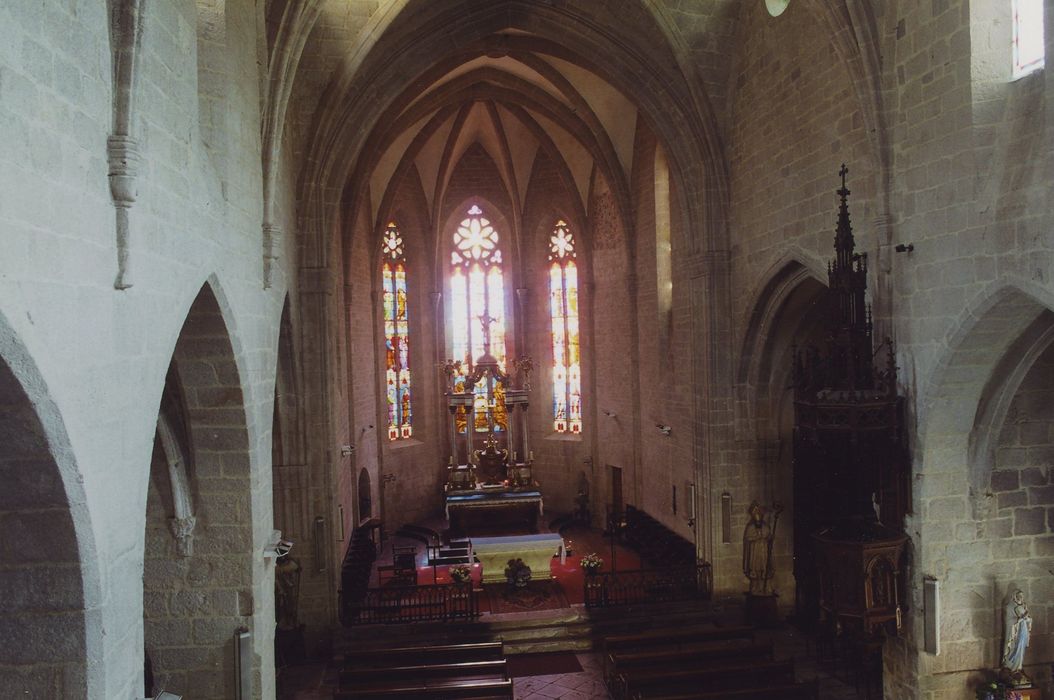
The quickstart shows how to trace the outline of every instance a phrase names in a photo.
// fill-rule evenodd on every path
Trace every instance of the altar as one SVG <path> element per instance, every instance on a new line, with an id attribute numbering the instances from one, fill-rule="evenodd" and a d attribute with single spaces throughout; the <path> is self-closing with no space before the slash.
<path id="1" fill-rule="evenodd" d="M 486 529 L 491 529 L 499 525 L 507 527 L 517 527 L 532 532 L 537 529 L 537 517 L 544 514 L 544 505 L 541 493 L 537 490 L 523 491 L 493 490 L 480 488 L 473 491 L 462 491 L 446 495 L 445 513 L 451 529 L 456 532 L 470 532 L 477 526 Z"/>
<path id="2" fill-rule="evenodd" d="M 482 566 L 482 583 L 505 582 L 504 571 L 509 560 L 519 558 L 531 568 L 533 580 L 549 580 L 551 576 L 551 558 L 559 553 L 561 565 L 566 561 L 566 550 L 562 536 L 555 533 L 542 534 L 472 538 L 471 545 L 474 553 Z"/>

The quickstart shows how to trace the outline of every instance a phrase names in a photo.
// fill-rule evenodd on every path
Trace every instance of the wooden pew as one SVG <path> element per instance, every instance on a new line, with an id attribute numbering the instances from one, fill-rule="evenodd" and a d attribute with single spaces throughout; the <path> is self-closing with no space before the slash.
<path id="1" fill-rule="evenodd" d="M 709 667 L 654 670 L 650 668 L 644 669 L 625 669 L 619 673 L 615 695 L 618 698 L 649 698 L 656 694 L 663 694 L 742 689 L 794 683 L 794 664 L 792 660 L 779 661 L 762 661 L 745 664 L 732 664 Z"/>
<path id="2" fill-rule="evenodd" d="M 819 700 L 818 683 L 815 679 L 807 682 L 799 683 L 786 683 L 754 688 L 709 691 L 701 688 L 695 691 L 675 693 L 662 693 L 648 694 L 640 697 L 649 700 Z"/>
<path id="3" fill-rule="evenodd" d="M 613 690 L 617 687 L 617 674 L 630 669 L 676 670 L 683 668 L 709 668 L 748 661 L 773 661 L 773 647 L 771 641 L 763 642 L 756 642 L 744 640 L 728 640 L 688 645 L 674 649 L 650 649 L 643 651 L 617 651 L 604 655 L 604 666 L 605 680 L 609 688 Z"/>
<path id="4" fill-rule="evenodd" d="M 603 641 L 603 652 L 608 653 L 619 650 L 641 650 L 654 647 L 668 647 L 701 642 L 737 639 L 754 640 L 754 629 L 744 626 L 721 627 L 709 624 L 695 626 L 646 630 L 638 633 L 605 637 Z"/>
<path id="5" fill-rule="evenodd" d="M 660 637 L 650 638 L 638 646 L 620 646 L 621 642 L 616 642 L 613 649 L 604 651 L 602 656 L 605 678 L 613 679 L 617 664 L 641 665 L 637 661 L 645 663 L 658 663 L 663 659 L 675 660 L 683 652 L 683 659 L 693 659 L 702 662 L 711 656 L 726 662 L 730 660 L 734 662 L 737 654 L 746 654 L 743 658 L 772 660 L 772 642 L 755 642 L 751 636 L 734 636 L 723 639 L 714 639 L 701 636 L 697 638 L 687 637 L 680 637 L 665 644 Z"/>
<path id="6" fill-rule="evenodd" d="M 500 660 L 504 658 L 502 642 L 482 642 L 478 643 L 441 645 L 422 647 L 383 647 L 354 650 L 347 655 L 343 664 L 343 669 L 368 668 L 378 668 L 400 666 L 425 665 L 474 661 L 489 661 Z"/>
<path id="7" fill-rule="evenodd" d="M 335 693 L 334 700 L 389 700 L 395 698 L 430 698 L 448 700 L 467 698 L 513 698 L 512 680 L 476 679 L 463 680 L 457 679 L 438 679 L 427 681 L 406 681 L 379 687 L 351 689 L 342 689 Z"/>
<path id="8" fill-rule="evenodd" d="M 499 680 L 508 679 L 507 662 L 503 659 L 494 661 L 476 661 L 422 665 L 345 669 L 340 672 L 339 677 L 341 686 L 359 687 L 377 684 L 383 682 L 389 682 L 393 679 L 401 681 L 424 679 L 457 678 L 465 679 L 483 677 Z"/>

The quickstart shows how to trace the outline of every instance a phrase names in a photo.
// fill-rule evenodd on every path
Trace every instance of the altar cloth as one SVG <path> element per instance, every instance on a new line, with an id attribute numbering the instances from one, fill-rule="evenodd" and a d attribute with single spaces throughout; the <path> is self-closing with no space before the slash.
<path id="1" fill-rule="evenodd" d="M 561 565 L 566 561 L 566 551 L 563 537 L 556 533 L 472 538 L 471 543 L 475 555 L 482 565 L 482 583 L 500 582 L 505 580 L 504 570 L 509 560 L 520 558 L 532 569 L 532 578 L 539 580 L 548 580 L 551 576 L 551 559 L 555 554 L 559 553 Z"/>
<path id="2" fill-rule="evenodd" d="M 462 493 L 447 495 L 445 501 L 445 514 L 449 521 L 450 516 L 451 507 L 476 508 L 501 507 L 510 503 L 538 503 L 538 515 L 544 515 L 543 499 L 540 491 L 497 491 L 487 492 L 480 489 L 475 492 Z"/>

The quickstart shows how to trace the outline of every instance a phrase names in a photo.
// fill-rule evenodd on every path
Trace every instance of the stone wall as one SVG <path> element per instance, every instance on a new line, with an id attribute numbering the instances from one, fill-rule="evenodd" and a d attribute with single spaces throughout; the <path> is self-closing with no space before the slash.
<path id="1" fill-rule="evenodd" d="M 226 32 L 216 79 L 226 90 L 222 153 L 210 153 L 201 138 L 195 3 L 186 1 L 145 4 L 136 110 L 131 121 L 141 157 L 136 200 L 130 210 L 132 288 L 114 290 L 118 256 L 114 209 L 109 191 L 106 143 L 112 127 L 111 41 L 107 5 L 7 4 L 0 10 L 1 131 L 9 147 L 0 151 L 0 225 L 5 253 L 0 259 L 0 312 L 11 322 L 0 335 L 25 347 L 54 399 L 56 420 L 70 437 L 62 459 L 75 463 L 84 495 L 78 502 L 88 528 L 78 536 L 84 586 L 96 601 L 97 631 L 86 638 L 90 697 L 134 697 L 142 691 L 143 627 L 142 586 L 145 503 L 158 406 L 173 347 L 191 303 L 209 279 L 230 332 L 246 426 L 245 479 L 238 488 L 252 523 L 241 555 L 252 558 L 244 612 L 254 634 L 255 667 L 272 668 L 272 579 L 261 554 L 271 531 L 270 436 L 277 326 L 284 289 L 263 290 L 261 275 L 259 96 L 256 7 L 251 3 L 225 2 Z M 273 696 L 273 674 L 262 675 L 259 693 Z M 4 687 L 16 687 L 4 670 Z"/>

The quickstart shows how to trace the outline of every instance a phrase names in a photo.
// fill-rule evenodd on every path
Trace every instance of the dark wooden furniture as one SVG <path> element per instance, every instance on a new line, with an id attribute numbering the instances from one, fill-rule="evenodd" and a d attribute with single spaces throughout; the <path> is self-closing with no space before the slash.
<path id="1" fill-rule="evenodd" d="M 660 695 L 739 690 L 755 688 L 761 685 L 769 687 L 795 683 L 793 660 L 780 661 L 762 661 L 750 663 L 730 663 L 721 667 L 653 670 L 626 670 L 620 674 L 620 698 L 648 698 Z"/>
<path id="2" fill-rule="evenodd" d="M 513 698 L 512 687 L 501 642 L 357 649 L 346 658 L 339 676 L 341 689 L 333 696 L 339 700 L 376 700 L 392 698 Z"/>
<path id="3" fill-rule="evenodd" d="M 897 393 L 897 375 L 892 344 L 888 339 L 881 354 L 874 349 L 870 309 L 866 302 L 867 254 L 857 254 L 849 218 L 845 177 L 848 171 L 843 164 L 834 260 L 829 264 L 828 323 L 822 347 L 811 346 L 796 350 L 793 363 L 794 405 L 794 563 L 796 582 L 796 618 L 807 625 L 815 625 L 823 616 L 871 635 L 886 624 L 891 631 L 899 627 L 903 597 L 900 563 L 906 539 L 902 526 L 910 501 L 910 460 L 905 440 L 903 400 Z M 881 357 L 877 367 L 872 358 Z"/>
<path id="4" fill-rule="evenodd" d="M 393 565 L 378 566 L 378 581 L 381 586 L 389 585 L 404 585 L 409 586 L 416 585 L 417 581 L 416 556 L 416 548 L 412 546 L 395 546 L 393 550 Z"/>

